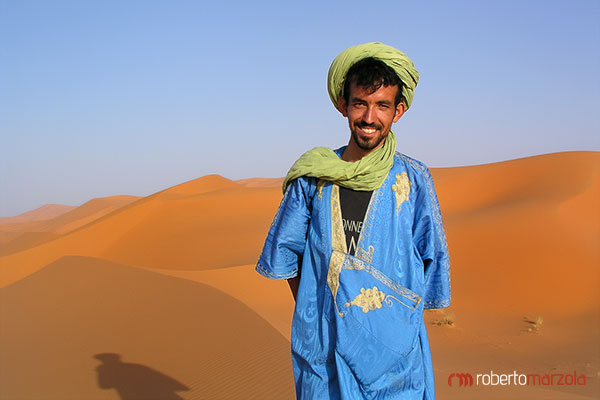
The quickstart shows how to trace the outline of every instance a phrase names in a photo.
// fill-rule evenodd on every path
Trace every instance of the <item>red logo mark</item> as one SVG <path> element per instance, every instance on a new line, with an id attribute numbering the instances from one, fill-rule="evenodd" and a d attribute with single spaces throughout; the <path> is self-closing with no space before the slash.
<path id="1" fill-rule="evenodd" d="M 459 386 L 472 386 L 473 384 L 473 378 L 471 374 L 469 373 L 453 373 L 449 376 L 448 381 L 448 385 L 452 387 L 452 378 L 457 377 L 459 378 Z"/>

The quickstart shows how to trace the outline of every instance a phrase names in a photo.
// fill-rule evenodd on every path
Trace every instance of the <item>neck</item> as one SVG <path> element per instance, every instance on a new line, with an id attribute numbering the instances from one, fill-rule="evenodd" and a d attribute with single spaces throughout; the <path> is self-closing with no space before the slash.
<path id="1" fill-rule="evenodd" d="M 386 139 L 382 140 L 380 144 L 376 147 L 372 149 L 368 150 L 363 149 L 358 146 L 352 137 L 351 137 L 349 142 L 341 157 L 342 161 L 353 162 L 358 161 L 380 147 L 384 145 Z"/>

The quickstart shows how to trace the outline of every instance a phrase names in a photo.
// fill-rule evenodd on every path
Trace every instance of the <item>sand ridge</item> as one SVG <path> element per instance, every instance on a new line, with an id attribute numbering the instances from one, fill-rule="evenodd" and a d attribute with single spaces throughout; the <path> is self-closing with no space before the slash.
<path id="1" fill-rule="evenodd" d="M 59 216 L 77 207 L 71 206 L 59 204 L 45 204 L 45 205 L 30 211 L 25 212 L 19 215 L 12 217 L 0 217 L 0 224 L 9 224 L 52 219 Z"/>
<path id="2" fill-rule="evenodd" d="M 0 257 L 21 251 L 55 239 L 65 234 L 75 230 L 137 200 L 140 197 L 132 196 L 110 196 L 102 198 L 93 199 L 78 207 L 69 207 L 59 215 L 49 219 L 37 220 L 30 220 L 23 222 L 0 223 Z"/>

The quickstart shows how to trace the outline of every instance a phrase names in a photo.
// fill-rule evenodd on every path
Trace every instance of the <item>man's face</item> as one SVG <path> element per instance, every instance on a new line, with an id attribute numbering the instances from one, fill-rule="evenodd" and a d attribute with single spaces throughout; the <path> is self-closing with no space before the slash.
<path id="1" fill-rule="evenodd" d="M 350 86 L 350 92 L 348 98 L 348 105 L 342 96 L 339 101 L 339 107 L 344 117 L 348 118 L 349 125 L 351 132 L 351 142 L 349 146 L 355 144 L 364 156 L 383 144 L 383 140 L 388 134 L 391 128 L 392 123 L 397 122 L 404 112 L 404 106 L 402 102 L 396 106 L 394 105 L 396 96 L 398 90 L 398 86 L 382 86 L 376 91 L 371 93 L 369 89 L 361 86 L 357 86 L 353 81 Z"/>

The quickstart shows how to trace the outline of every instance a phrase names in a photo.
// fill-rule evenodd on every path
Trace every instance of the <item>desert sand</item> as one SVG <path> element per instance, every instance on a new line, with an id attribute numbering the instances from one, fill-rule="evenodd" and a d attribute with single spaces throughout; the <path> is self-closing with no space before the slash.
<path id="1" fill-rule="evenodd" d="M 38 208 L 21 214 L 13 217 L 0 217 L 0 224 L 8 224 L 52 219 L 69 211 L 78 207 L 58 204 L 47 204 Z"/>
<path id="2" fill-rule="evenodd" d="M 163 399 L 294 399 L 289 348 L 291 314 L 295 305 L 285 281 L 266 280 L 252 270 L 281 197 L 281 178 L 260 178 L 235 181 L 211 175 L 177 185 L 146 197 L 119 196 L 92 200 L 82 206 L 39 217 L 0 221 L 0 399 L 122 399 L 147 397 L 150 392 Z M 439 399 L 592 399 L 600 397 L 600 166 L 600 152 L 566 152 L 476 166 L 432 170 L 442 210 L 451 257 L 453 305 L 447 310 L 426 312 Z M 451 373 L 491 373 L 585 374 L 586 385 L 556 386 L 448 386 Z"/>
<path id="3" fill-rule="evenodd" d="M 24 250 L 54 239 L 97 220 L 106 215 L 138 199 L 140 197 L 123 195 L 92 199 L 78 207 L 65 206 L 50 204 L 12 218 L 0 219 L 0 257 Z"/>

